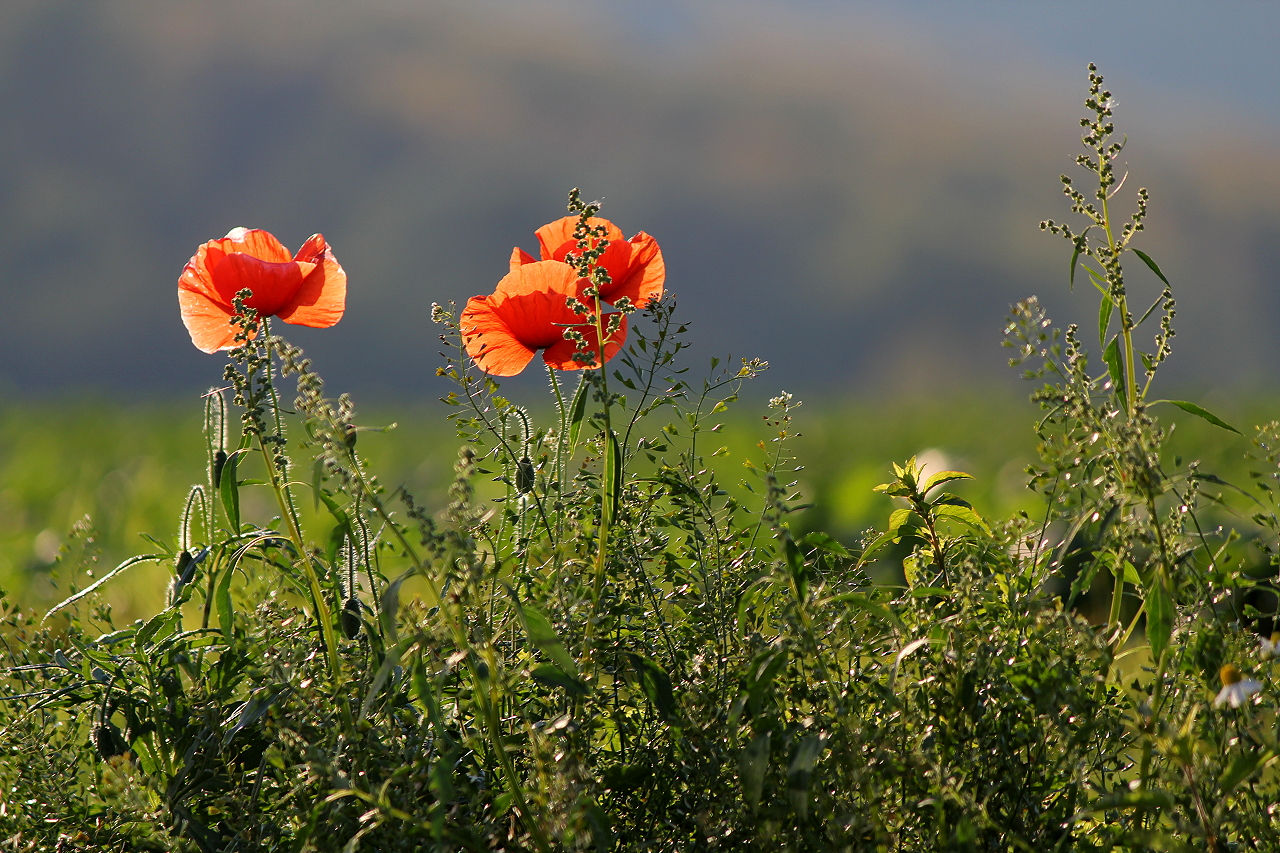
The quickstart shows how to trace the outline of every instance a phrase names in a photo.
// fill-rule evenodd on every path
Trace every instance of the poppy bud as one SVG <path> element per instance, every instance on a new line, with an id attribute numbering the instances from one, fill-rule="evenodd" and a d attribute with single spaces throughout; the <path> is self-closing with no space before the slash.
<path id="1" fill-rule="evenodd" d="M 353 597 L 346 600 L 340 615 L 340 627 L 347 639 L 354 639 L 359 635 L 362 625 L 360 601 Z"/>
<path id="2" fill-rule="evenodd" d="M 529 457 L 525 455 L 518 464 L 517 475 L 517 489 L 520 494 L 527 494 L 533 490 L 535 483 L 535 469 Z"/>
<path id="3" fill-rule="evenodd" d="M 184 584 L 190 580 L 190 575 L 188 571 L 193 568 L 193 557 L 189 551 L 183 550 L 180 554 L 175 569 L 175 574 L 181 584 Z"/>
<path id="4" fill-rule="evenodd" d="M 123 755 L 128 752 L 128 745 L 125 741 L 119 728 L 111 722 L 102 722 L 95 726 L 92 733 L 92 741 L 99 758 L 104 761 L 117 756 Z"/>
<path id="5" fill-rule="evenodd" d="M 224 450 L 220 449 L 215 452 L 213 467 L 213 474 L 212 481 L 215 488 L 220 487 L 220 482 L 223 469 L 227 460 L 227 455 Z"/>

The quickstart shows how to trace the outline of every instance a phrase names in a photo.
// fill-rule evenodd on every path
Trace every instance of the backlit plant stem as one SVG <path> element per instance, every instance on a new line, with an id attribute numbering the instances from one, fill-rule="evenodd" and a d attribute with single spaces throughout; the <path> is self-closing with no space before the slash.
<path id="1" fill-rule="evenodd" d="M 598 546 L 596 558 L 596 569 L 592 593 L 592 615 L 585 627 L 585 638 L 589 646 L 599 612 L 600 601 L 603 591 L 611 522 L 610 513 L 610 483 L 620 474 L 612 470 L 615 464 L 612 446 L 614 439 L 611 423 L 610 400 L 605 362 L 606 339 L 601 300 L 598 283 L 593 282 L 594 296 L 594 323 L 597 340 L 597 353 L 604 408 L 604 431 L 602 476 L 600 489 L 601 499 L 601 521 L 598 536 Z"/>
<path id="2" fill-rule="evenodd" d="M 313 566 L 307 552 L 287 483 L 283 483 L 273 455 L 263 440 L 260 432 L 256 437 L 258 447 L 263 457 L 269 481 L 296 553 L 305 573 L 316 617 L 320 627 L 330 675 L 335 685 L 339 684 L 341 670 L 331 616 Z M 271 361 L 273 354 L 273 343 L 265 318 L 262 322 L 262 329 L 267 358 L 264 370 L 265 381 L 270 392 L 270 400 L 274 422 L 278 433 L 282 426 L 279 408 L 279 399 L 272 380 Z"/>
<path id="3" fill-rule="evenodd" d="M 1134 419 L 1137 402 L 1136 373 L 1134 350 L 1132 338 L 1132 319 L 1127 309 L 1126 295 L 1122 284 L 1116 288 L 1117 308 L 1120 314 L 1120 322 L 1124 351 L 1126 410 L 1130 420 Z M 1119 280 L 1118 270 L 1120 266 L 1119 255 L 1109 215 L 1109 194 L 1104 186 L 1101 194 L 1102 225 L 1107 238 L 1108 248 L 1112 263 L 1117 272 L 1112 273 L 1118 284 Z"/>
<path id="4" fill-rule="evenodd" d="M 1104 184 L 1100 191 L 1101 222 L 1107 241 L 1107 250 L 1110 256 L 1111 268 L 1107 272 L 1114 285 L 1110 290 L 1115 292 L 1116 306 L 1120 315 L 1120 327 L 1124 353 L 1125 393 L 1125 407 L 1127 418 L 1131 421 L 1135 418 L 1137 401 L 1136 374 L 1131 318 L 1127 308 L 1127 299 L 1119 274 L 1120 260 L 1109 214 L 1109 188 Z M 1120 623 L 1125 583 L 1123 565 L 1119 563 L 1114 578 L 1112 599 L 1108 621 L 1108 631 L 1114 631 Z M 1105 156 L 1100 149 L 1099 158 Z M 1109 293 L 1107 298 L 1113 298 Z"/>

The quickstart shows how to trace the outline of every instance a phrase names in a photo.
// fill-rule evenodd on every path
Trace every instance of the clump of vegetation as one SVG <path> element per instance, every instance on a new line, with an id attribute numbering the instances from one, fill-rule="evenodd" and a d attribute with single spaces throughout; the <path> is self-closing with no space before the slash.
<path id="1" fill-rule="evenodd" d="M 1117 222 L 1113 102 L 1092 66 L 1082 165 L 1097 189 L 1064 188 L 1084 226 L 1044 223 L 1071 243 L 1071 283 L 1080 269 L 1100 293 L 1099 360 L 1091 366 L 1079 327 L 1054 330 L 1033 298 L 1015 306 L 1006 341 L 1038 381 L 1040 461 L 1029 473 L 1044 509 L 995 523 L 947 488 L 969 475 L 899 463 L 879 490 L 896 501 L 885 528 L 850 547 L 820 532 L 800 534 L 793 439 L 798 401 L 784 392 L 768 403 L 765 435 L 733 476 L 721 460 L 744 453 L 719 443 L 720 415 L 768 365 L 750 360 L 692 381 L 678 359 L 686 345 L 656 241 L 642 232 L 628 240 L 574 191 L 567 218 L 539 229 L 541 260 L 518 250 L 499 288 L 464 308 L 437 306 L 453 420 L 462 438 L 447 510 L 438 518 L 370 473 L 351 399 L 330 397 L 304 353 L 272 332 L 269 319 L 330 326 L 341 314 L 346 275 L 319 234 L 292 258 L 266 233 L 238 231 L 202 247 L 182 277 L 184 318 L 198 347 L 229 352 L 225 388 L 205 395 L 206 475 L 184 500 L 177 533 L 39 615 L 5 604 L 0 831 L 9 850 L 874 850 L 1270 849 L 1277 846 L 1277 687 L 1270 673 L 1274 598 L 1278 424 L 1258 431 L 1254 483 L 1234 491 L 1192 462 L 1166 458 L 1159 402 L 1234 429 L 1193 402 L 1150 399 L 1156 372 L 1170 354 L 1175 303 L 1164 272 L 1134 245 L 1148 209 L 1144 190 L 1128 223 Z M 166 607 L 123 627 L 97 596 L 102 586 L 147 560 L 173 566 Z M 542 350 L 555 416 L 541 425 L 492 379 L 524 370 Z M 1124 272 L 1130 254 L 1161 284 L 1146 313 Z M 1081 594 L 1101 583 L 1110 587 L 1108 618 L 1094 625 L 1075 609 Z M 294 379 L 303 433 L 290 445 L 279 387 Z M 261 524 L 242 511 L 243 492 L 268 492 L 277 514 Z M 298 508 L 303 500 L 332 517 L 332 534 L 313 539 Z M 1244 509 L 1234 530 L 1205 524 L 1203 508 Z M 872 582 L 874 560 L 900 561 L 905 584 Z M 499 486 L 491 501 L 476 497 L 483 477 Z"/>

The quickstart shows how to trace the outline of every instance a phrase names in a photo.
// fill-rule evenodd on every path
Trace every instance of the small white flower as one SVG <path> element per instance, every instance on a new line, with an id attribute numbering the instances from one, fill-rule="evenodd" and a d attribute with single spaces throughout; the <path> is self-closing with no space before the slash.
<path id="1" fill-rule="evenodd" d="M 1269 660 L 1273 658 L 1280 657 L 1280 631 L 1272 632 L 1271 638 L 1260 638 L 1260 642 L 1259 655 L 1262 660 Z"/>
<path id="2" fill-rule="evenodd" d="M 1214 701 L 1214 707 L 1218 708 L 1229 703 L 1232 708 L 1238 708 L 1261 689 L 1261 683 L 1251 678 L 1243 678 L 1235 665 L 1227 664 L 1220 669 L 1220 676 L 1223 686 Z"/>

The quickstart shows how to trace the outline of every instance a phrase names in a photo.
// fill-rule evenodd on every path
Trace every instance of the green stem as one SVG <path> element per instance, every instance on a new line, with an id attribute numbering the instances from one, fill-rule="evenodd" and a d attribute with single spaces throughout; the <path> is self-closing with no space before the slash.
<path id="1" fill-rule="evenodd" d="M 297 555 L 297 559 L 305 572 L 316 618 L 319 624 L 331 679 L 336 687 L 340 683 L 341 668 L 331 615 L 320 586 L 319 580 L 306 549 L 301 530 L 291 497 L 287 492 L 287 485 L 282 482 L 272 454 L 259 434 L 257 438 L 257 445 L 263 457 L 270 484 Z M 267 362 L 265 377 L 269 389 L 273 415 L 277 429 L 281 428 L 278 400 L 271 377 L 270 367 L 272 355 L 271 339 L 264 320 L 262 332 L 265 343 Z"/>
<path id="2" fill-rule="evenodd" d="M 558 418 L 554 478 L 558 484 L 562 484 L 565 470 L 564 454 L 565 454 L 568 425 L 568 415 L 556 371 L 551 365 L 547 363 L 546 367 L 556 403 Z"/>
<path id="3" fill-rule="evenodd" d="M 1133 344 L 1131 319 L 1127 307 L 1127 299 L 1122 285 L 1119 285 L 1116 306 L 1119 311 L 1125 361 L 1125 377 L 1126 411 L 1130 420 L 1134 419 L 1137 401 L 1135 353 Z M 1120 264 L 1119 257 L 1120 251 L 1117 247 L 1109 216 L 1108 194 L 1104 186 L 1101 199 L 1102 217 L 1102 225 L 1107 239 L 1108 249 L 1118 282 Z M 1100 157 L 1105 155 L 1100 151 Z"/>
<path id="4" fill-rule="evenodd" d="M 1112 631 L 1120 622 L 1124 589 L 1124 571 L 1121 555 L 1116 555 L 1116 565 L 1113 569 L 1113 589 L 1112 598 L 1108 620 L 1108 632 Z"/>
<path id="5" fill-rule="evenodd" d="M 620 473 L 613 470 L 615 462 L 612 451 L 613 436 L 610 413 L 610 401 L 605 363 L 605 352 L 606 346 L 602 308 L 598 285 L 592 284 L 596 292 L 594 298 L 594 322 L 597 338 L 597 353 L 604 407 L 604 420 L 603 463 L 600 489 L 601 499 L 601 519 L 598 535 L 595 575 L 592 591 L 592 612 L 584 630 L 584 641 L 589 652 L 599 610 L 599 604 L 602 597 L 613 507 L 611 505 L 610 484 Z"/>

